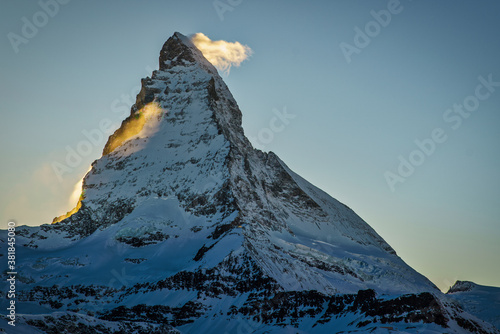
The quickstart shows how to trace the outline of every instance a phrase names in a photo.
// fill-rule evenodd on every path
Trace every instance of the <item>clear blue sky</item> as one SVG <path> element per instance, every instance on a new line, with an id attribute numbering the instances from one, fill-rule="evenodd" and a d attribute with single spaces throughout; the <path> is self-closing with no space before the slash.
<path id="1" fill-rule="evenodd" d="M 478 76 L 500 83 L 500 4 L 496 1 L 400 1 L 399 5 L 394 1 L 218 1 L 219 14 L 211 1 L 72 1 L 59 7 L 52 16 L 40 14 L 43 9 L 37 1 L 21 2 L 2 1 L 0 13 L 0 65 L 1 119 L 0 124 L 2 167 L 1 171 L 0 218 L 3 227 L 10 218 L 29 225 L 45 223 L 69 209 L 68 198 L 74 185 L 83 175 L 93 160 L 100 157 L 105 138 L 93 144 L 87 156 L 59 180 L 50 166 L 55 162 L 64 163 L 67 145 L 75 150 L 86 138 L 83 132 L 99 128 L 99 122 L 108 118 L 116 127 L 123 118 L 115 110 L 128 110 L 141 79 L 157 67 L 159 51 L 164 41 L 176 31 L 189 35 L 200 31 L 215 40 L 238 41 L 251 47 L 254 52 L 250 58 L 224 78 L 243 111 L 243 127 L 258 148 L 275 151 L 292 169 L 352 208 L 392 245 L 404 260 L 444 290 L 457 279 L 474 281 L 480 284 L 500 286 L 500 179 L 498 175 L 500 168 L 500 86 L 479 89 L 482 100 L 473 97 L 480 82 Z M 410 154 L 419 165 L 391 190 L 384 175 L 388 170 L 396 175 L 401 156 L 409 160 Z M 260 140 L 275 115 L 273 110 L 286 111 L 294 116 L 281 132 L 275 132 L 270 142 Z M 433 129 L 442 129 L 446 140 L 436 144 L 434 151 L 423 159 L 414 140 L 430 138 Z M 467 118 L 449 109 L 465 100 L 472 110 Z M 386 15 L 379 17 L 383 24 L 376 23 L 371 11 L 392 11 L 390 23 Z M 355 27 L 369 30 L 369 43 L 360 36 L 355 42 Z M 13 48 L 9 32 L 26 39 Z M 36 33 L 24 27 L 26 21 L 40 25 Z M 349 64 L 341 47 L 348 44 L 351 51 Z"/>

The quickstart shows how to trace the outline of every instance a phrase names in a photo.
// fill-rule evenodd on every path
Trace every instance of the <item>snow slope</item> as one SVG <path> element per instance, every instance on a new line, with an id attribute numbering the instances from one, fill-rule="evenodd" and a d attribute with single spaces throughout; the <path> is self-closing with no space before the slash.
<path id="1" fill-rule="evenodd" d="M 495 287 L 479 285 L 472 282 L 464 281 L 457 281 L 450 289 L 447 293 L 448 296 L 458 301 L 463 308 L 468 312 L 496 326 L 500 331 L 500 287 Z"/>

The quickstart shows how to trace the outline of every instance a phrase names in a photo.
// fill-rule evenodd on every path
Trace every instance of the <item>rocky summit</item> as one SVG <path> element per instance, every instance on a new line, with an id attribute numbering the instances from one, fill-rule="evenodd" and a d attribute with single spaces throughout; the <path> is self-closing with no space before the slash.
<path id="1" fill-rule="evenodd" d="M 430 281 L 407 265 L 381 236 L 349 208 L 294 173 L 274 154 L 254 149 L 241 128 L 242 114 L 230 91 L 214 67 L 186 36 L 176 32 L 161 48 L 158 69 L 145 79 L 130 114 L 106 143 L 102 157 L 94 162 L 83 182 L 82 195 L 76 208 L 50 225 L 16 228 L 17 275 L 16 286 L 16 327 L 9 326 L 4 307 L 0 325 L 11 333 L 366 333 L 499 333 L 492 325 L 466 312 L 458 302 L 440 292 Z M 7 254 L 7 233 L 4 229 L 0 235 L 1 253 Z M 2 282 L 9 278 L 4 270 Z"/>

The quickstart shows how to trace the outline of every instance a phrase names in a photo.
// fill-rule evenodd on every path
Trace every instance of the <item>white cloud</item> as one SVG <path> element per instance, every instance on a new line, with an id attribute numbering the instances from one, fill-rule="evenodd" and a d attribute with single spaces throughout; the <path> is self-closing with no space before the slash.
<path id="1" fill-rule="evenodd" d="M 191 37 L 191 40 L 196 47 L 202 52 L 205 58 L 220 70 L 226 74 L 228 74 L 232 66 L 238 67 L 242 62 L 250 56 L 253 52 L 249 47 L 238 42 L 229 42 L 221 40 L 213 41 L 202 33 L 197 33 Z"/>

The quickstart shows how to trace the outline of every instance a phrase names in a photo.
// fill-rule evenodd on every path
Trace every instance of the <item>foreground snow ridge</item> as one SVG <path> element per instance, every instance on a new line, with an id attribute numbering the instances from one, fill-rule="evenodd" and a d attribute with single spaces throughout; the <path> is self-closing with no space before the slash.
<path id="1" fill-rule="evenodd" d="M 17 228 L 17 315 L 15 328 L 9 326 L 4 315 L 0 320 L 0 327 L 18 333 L 386 333 L 499 333 L 493 326 L 463 310 L 459 303 L 443 294 L 427 279 L 408 266 L 372 228 L 350 209 L 293 172 L 276 155 L 255 150 L 243 133 L 238 105 L 214 67 L 185 35 L 174 33 L 160 51 L 159 68 L 142 81 L 142 88 L 129 116 L 109 139 L 99 160 L 95 161 L 83 182 L 83 194 L 77 208 L 56 224 Z M 6 253 L 7 231 L 0 231 L 2 253 Z"/>

